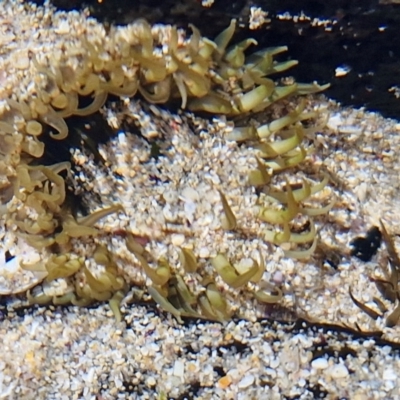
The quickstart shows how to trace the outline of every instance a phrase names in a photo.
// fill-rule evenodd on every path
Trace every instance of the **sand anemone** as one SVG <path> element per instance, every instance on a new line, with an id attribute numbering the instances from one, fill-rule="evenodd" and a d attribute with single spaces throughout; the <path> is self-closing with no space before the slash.
<path id="1" fill-rule="evenodd" d="M 195 27 L 191 26 L 192 34 L 188 37 L 175 27 L 152 27 L 143 19 L 124 27 L 112 27 L 107 33 L 103 30 L 96 35 L 84 34 L 52 55 L 33 51 L 28 54 L 32 84 L 25 96 L 9 98 L 2 105 L 0 168 L 5 177 L 0 186 L 6 225 L 14 238 L 18 237 L 34 249 L 45 249 L 49 254 L 36 265 L 46 280 L 40 287 L 28 292 L 28 300 L 33 303 L 45 303 L 86 305 L 94 301 L 108 301 L 119 319 L 118 305 L 129 283 L 119 263 L 120 255 L 114 254 L 104 237 L 107 233 L 96 228 L 95 224 L 110 214 L 124 211 L 117 201 L 105 208 L 106 201 L 86 216 L 75 215 L 66 203 L 66 181 L 77 191 L 88 182 L 80 182 L 67 161 L 52 165 L 39 165 L 46 151 L 43 139 L 47 132 L 55 142 L 65 140 L 69 134 L 66 118 L 73 116 L 87 117 L 102 108 L 108 96 L 131 97 L 139 94 L 147 103 L 158 104 L 180 99 L 181 108 L 250 121 L 226 133 L 224 140 L 243 144 L 253 152 L 256 165 L 248 174 L 246 185 L 256 188 L 259 194 L 256 217 L 264 224 L 263 239 L 275 245 L 290 243 L 295 246 L 312 243 L 308 250 L 287 250 L 287 255 L 298 258 L 309 256 L 316 247 L 316 231 L 312 218 L 320 213 L 328 212 L 332 204 L 317 210 L 307 205 L 312 196 L 323 191 L 328 181 L 313 185 L 306 178 L 281 181 L 278 173 L 294 168 L 305 159 L 306 151 L 303 141 L 310 128 L 304 128 L 303 121 L 315 118 L 317 113 L 305 111 L 306 103 L 301 102 L 284 116 L 266 122 L 264 113 L 270 106 L 290 96 L 311 93 L 322 90 L 327 86 L 296 84 L 285 85 L 270 79 L 272 74 L 285 71 L 295 65 L 297 61 L 275 62 L 274 57 L 288 49 L 280 47 L 257 51 L 249 56 L 247 50 L 257 42 L 251 38 L 230 46 L 236 27 L 235 21 L 213 40 L 203 38 Z M 262 255 L 232 262 L 228 254 L 220 252 L 208 261 L 205 274 L 196 248 L 179 248 L 180 268 L 171 263 L 167 257 L 156 257 L 126 229 L 124 246 L 134 263 L 146 277 L 149 292 L 153 299 L 179 319 L 183 316 L 201 317 L 222 320 L 230 319 L 231 311 L 224 295 L 223 283 L 233 290 L 246 288 L 261 302 L 278 302 L 282 297 L 281 289 L 260 286 L 265 268 Z M 228 194 L 217 187 L 221 210 L 218 228 L 228 235 L 242 234 L 243 229 Z M 307 232 L 297 233 L 292 229 L 298 222 L 309 225 Z M 192 275 L 200 286 L 193 288 L 187 280 Z M 78 247 L 81 241 L 88 246 L 83 250 Z M 54 290 L 62 281 L 65 289 Z"/>

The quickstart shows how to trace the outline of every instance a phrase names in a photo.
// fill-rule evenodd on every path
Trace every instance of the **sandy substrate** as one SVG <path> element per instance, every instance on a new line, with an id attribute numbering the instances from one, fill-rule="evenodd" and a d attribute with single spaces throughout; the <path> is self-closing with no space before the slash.
<path id="1" fill-rule="evenodd" d="M 284 248 L 271 245 L 262 240 L 265 226 L 257 217 L 259 195 L 248 183 L 248 174 L 257 166 L 254 148 L 225 140 L 233 125 L 222 118 L 207 120 L 184 113 L 175 114 L 134 100 L 112 104 L 102 111 L 105 119 L 119 133 L 99 150 L 104 162 L 102 167 L 83 151 L 74 150 L 72 156 L 77 168 L 70 187 L 83 197 L 90 212 L 118 202 L 125 211 L 105 218 L 96 225 L 101 233 L 95 238 L 72 240 L 71 252 L 86 259 L 86 267 L 96 269 L 93 254 L 99 245 L 113 253 L 120 273 L 129 285 L 136 287 L 122 306 L 123 321 L 117 323 L 107 304 L 84 308 L 25 307 L 26 303 L 5 298 L 1 308 L 0 399 L 300 399 L 400 399 L 398 380 L 400 326 L 386 326 L 398 304 L 383 298 L 372 279 L 384 279 L 387 272 L 387 252 L 384 245 L 368 263 L 351 257 L 349 243 L 383 221 L 398 248 L 400 123 L 360 110 L 344 109 L 322 97 L 308 97 L 306 107 L 320 112 L 321 128 L 307 133 L 304 144 L 310 154 L 295 175 L 291 171 L 285 174 L 292 184 L 305 181 L 316 184 L 327 175 L 331 183 L 309 203 L 309 207 L 323 208 L 335 197 L 336 203 L 332 210 L 314 219 L 319 237 L 317 250 L 309 260 L 294 260 L 284 256 Z M 105 36 L 104 29 L 84 15 L 60 14 L 54 17 L 49 9 L 26 13 L 21 6 L 12 8 L 7 1 L 2 25 L 1 96 L 5 98 L 13 94 L 18 84 L 31 90 L 29 82 L 35 72 L 25 51 L 19 51 L 29 43 L 40 54 L 47 54 L 55 41 L 61 53 L 70 26 L 75 27 L 73 38 L 79 42 L 80 33 L 88 31 Z M 150 283 L 136 257 L 128 251 L 120 233 L 126 230 L 146 239 L 145 248 L 153 263 L 164 256 L 170 264 L 174 273 L 182 275 L 189 290 L 196 296 L 204 292 L 203 278 L 212 279 L 224 295 L 233 317 L 231 322 L 218 323 L 189 319 L 180 324 L 170 314 L 164 313 L 141 290 Z M 219 253 L 224 253 L 234 265 L 245 270 L 248 260 L 261 258 L 267 267 L 259 286 L 268 290 L 271 284 L 283 292 L 279 306 L 262 305 L 254 299 L 255 283 L 235 291 L 221 280 L 209 261 Z M 224 194 L 238 221 L 238 228 L 227 232 L 220 228 L 222 209 L 220 191 Z M 201 269 L 187 275 L 180 264 L 178 250 L 182 247 L 194 250 Z M 71 281 L 61 281 L 36 287 L 34 295 L 60 296 L 71 289 Z M 23 252 L 0 221 L 0 235 L 4 248 L 13 246 Z M 355 305 L 349 294 L 350 289 L 357 300 L 371 308 L 378 315 L 374 320 Z M 11 284 L 6 290 L 13 291 L 22 282 L 8 280 L 7 270 L 1 270 L 2 285 Z M 285 114 L 284 105 L 271 110 L 274 119 Z M 153 157 L 151 141 L 160 146 L 161 157 Z M 44 28 L 39 22 L 53 20 L 53 29 Z M 274 184 L 278 190 L 285 181 L 278 176 Z"/>
<path id="2" fill-rule="evenodd" d="M 384 219 L 388 230 L 395 234 L 398 221 L 396 195 L 398 190 L 397 157 L 399 151 L 398 124 L 371 113 L 341 108 L 320 98 L 318 105 L 330 108 L 331 115 L 326 128 L 314 138 L 320 156 L 312 161 L 325 166 L 336 179 L 335 193 L 340 197 L 337 206 L 321 220 L 321 242 L 332 248 L 342 248 L 336 269 L 320 262 L 326 258 L 317 255 L 308 262 L 293 261 L 280 257 L 279 262 L 268 261 L 267 274 L 282 273 L 287 309 L 252 308 L 250 298 L 232 298 L 232 304 L 241 302 L 238 311 L 254 321 L 237 320 L 224 324 L 187 320 L 182 326 L 170 315 L 162 314 L 152 305 L 147 306 L 127 305 L 123 307 L 124 322 L 116 323 L 107 305 L 86 309 L 71 307 L 62 309 L 44 308 L 4 312 L 1 327 L 4 355 L 1 361 L 1 387 L 3 398 L 28 399 L 34 398 L 51 399 L 131 399 L 178 398 L 182 399 L 319 398 L 375 399 L 400 398 L 397 376 L 400 365 L 398 338 L 399 327 L 385 328 L 385 318 L 395 306 L 384 299 L 389 312 L 375 321 L 355 306 L 348 294 L 350 286 L 355 297 L 378 311 L 371 298 L 381 296 L 368 277 L 381 273 L 379 265 L 386 265 L 384 247 L 367 263 L 348 257 L 348 241 L 356 236 L 365 234 L 366 229 Z M 297 313 L 325 326 L 311 328 L 311 324 L 295 323 L 294 309 Z M 256 321 L 263 313 L 273 319 L 288 320 L 284 324 Z M 365 334 L 348 334 L 343 326 L 362 330 Z M 104 222 L 104 229 L 115 222 L 110 218 Z"/>
<path id="3" fill-rule="evenodd" d="M 191 321 L 179 326 L 174 319 L 154 311 L 152 307 L 132 306 L 127 309 L 124 323 L 116 324 L 106 306 L 88 310 L 75 308 L 50 310 L 41 309 L 22 312 L 18 315 L 9 314 L 1 324 L 4 357 L 0 360 L 2 398 L 7 399 L 204 399 L 250 399 L 255 398 L 286 399 L 400 399 L 396 373 L 400 367 L 399 350 L 379 340 L 360 338 L 330 329 L 307 328 L 301 323 L 296 325 L 261 322 L 232 321 L 226 325 Z"/>

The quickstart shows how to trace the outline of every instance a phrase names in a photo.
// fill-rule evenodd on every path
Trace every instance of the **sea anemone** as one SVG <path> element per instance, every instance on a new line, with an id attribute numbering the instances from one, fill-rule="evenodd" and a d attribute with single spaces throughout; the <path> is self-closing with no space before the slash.
<path id="1" fill-rule="evenodd" d="M 65 140 L 69 134 L 66 119 L 71 116 L 89 116 L 104 106 L 108 96 L 131 97 L 138 93 L 147 102 L 154 104 L 172 102 L 179 97 L 181 108 L 251 121 L 243 126 L 239 124 L 225 136 L 225 140 L 246 145 L 254 154 L 256 168 L 248 172 L 248 184 L 258 190 L 258 218 L 265 226 L 259 237 L 276 246 L 289 242 L 296 246 L 311 243 L 307 250 L 286 250 L 287 255 L 296 258 L 308 257 L 316 247 L 316 230 L 312 218 L 318 214 L 328 212 L 333 203 L 319 209 L 311 208 L 306 204 L 312 196 L 324 190 L 328 180 L 313 185 L 303 177 L 300 184 L 297 178 L 284 181 L 284 189 L 277 176 L 283 171 L 293 169 L 304 160 L 307 154 L 303 141 L 310 128 L 304 128 L 303 121 L 315 118 L 316 112 L 305 112 L 305 101 L 283 116 L 270 121 L 258 122 L 266 109 L 284 98 L 320 91 L 328 86 L 296 84 L 282 85 L 269 78 L 272 74 L 285 71 L 295 65 L 297 61 L 275 62 L 274 57 L 288 49 L 280 47 L 257 51 L 247 56 L 248 49 L 257 43 L 251 38 L 230 46 L 236 27 L 236 20 L 213 40 L 203 38 L 195 27 L 191 25 L 192 35 L 187 38 L 175 27 L 152 27 L 143 19 L 124 27 L 112 27 L 107 34 L 85 35 L 55 54 L 28 53 L 33 72 L 31 90 L 23 96 L 6 99 L 2 104 L 0 130 L 0 171 L 5 177 L 0 183 L 6 226 L 12 234 L 36 249 L 45 249 L 50 254 L 34 266 L 19 265 L 23 269 L 41 269 L 45 282 L 27 294 L 30 303 L 43 303 L 87 305 L 94 301 L 107 301 L 120 319 L 118 307 L 129 282 L 118 262 L 119 257 L 104 244 L 104 233 L 94 226 L 101 219 L 112 213 L 124 214 L 122 206 L 116 203 L 85 216 L 76 216 L 66 202 L 66 180 L 77 190 L 79 185 L 68 161 L 44 166 L 40 161 L 46 151 L 43 139 L 46 131 L 55 142 Z M 148 291 L 157 303 L 180 320 L 182 316 L 202 317 L 218 320 L 228 320 L 231 314 L 222 286 L 215 281 L 216 276 L 232 289 L 248 287 L 260 302 L 277 302 L 283 297 L 279 287 L 266 292 L 256 285 L 262 280 L 265 268 L 262 255 L 234 265 L 222 251 L 210 260 L 214 270 L 203 275 L 195 249 L 179 248 L 179 257 L 184 275 L 166 259 L 156 259 L 127 231 L 125 235 L 125 246 L 150 282 Z M 222 210 L 220 225 L 226 233 L 239 234 L 241 227 L 227 194 L 218 189 Z M 308 231 L 300 233 L 291 231 L 300 218 L 302 225 L 309 225 Z M 187 277 L 195 274 L 200 286 L 196 291 L 187 282 Z M 84 239 L 91 243 L 90 251 L 86 248 L 76 255 L 80 240 Z M 54 282 L 65 282 L 65 291 L 50 290 Z M 81 107 L 82 100 L 88 104 Z"/>

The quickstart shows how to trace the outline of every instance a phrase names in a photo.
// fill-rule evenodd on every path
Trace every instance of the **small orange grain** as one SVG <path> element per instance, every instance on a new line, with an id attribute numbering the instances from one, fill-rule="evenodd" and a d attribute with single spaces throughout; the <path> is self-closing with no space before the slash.
<path id="1" fill-rule="evenodd" d="M 225 389 L 226 388 L 230 385 L 232 381 L 230 377 L 227 375 L 219 379 L 218 384 L 221 389 Z"/>
<path id="2" fill-rule="evenodd" d="M 230 341 L 232 338 L 232 334 L 231 333 L 227 333 L 224 338 L 225 341 Z"/>

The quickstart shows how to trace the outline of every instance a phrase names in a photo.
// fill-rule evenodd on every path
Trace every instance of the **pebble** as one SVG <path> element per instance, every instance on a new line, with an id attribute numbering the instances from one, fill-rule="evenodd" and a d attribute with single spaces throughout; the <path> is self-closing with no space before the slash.
<path id="1" fill-rule="evenodd" d="M 225 389 L 231 384 L 232 380 L 229 375 L 226 375 L 219 379 L 218 384 L 221 389 Z"/>
<path id="2" fill-rule="evenodd" d="M 327 123 L 327 125 L 330 129 L 334 130 L 338 130 L 339 126 L 343 124 L 342 116 L 340 114 L 336 113 L 337 114 L 331 114 L 331 115 Z"/>
<path id="3" fill-rule="evenodd" d="M 328 362 L 326 358 L 321 358 L 323 357 L 315 359 L 311 362 L 311 367 L 318 370 L 322 370 L 327 368 L 328 366 Z"/>
<path id="4" fill-rule="evenodd" d="M 206 258 L 210 257 L 210 252 L 208 248 L 206 247 L 201 247 L 199 250 L 199 257 L 202 258 Z"/>
<path id="5" fill-rule="evenodd" d="M 28 54 L 26 51 L 21 51 L 16 59 L 15 68 L 23 70 L 29 68 L 30 62 Z"/>
<path id="6" fill-rule="evenodd" d="M 280 359 L 278 358 L 272 358 L 270 362 L 270 366 L 272 369 L 276 369 L 280 364 Z"/>
<path id="7" fill-rule="evenodd" d="M 250 374 L 252 375 L 247 375 L 241 379 L 239 383 L 238 382 L 238 387 L 241 389 L 245 389 L 253 384 L 255 379 L 254 375 Z"/>
<path id="8" fill-rule="evenodd" d="M 185 236 L 182 234 L 173 234 L 171 237 L 171 243 L 175 246 L 181 246 L 185 241 Z"/>
<path id="9" fill-rule="evenodd" d="M 154 386 L 156 385 L 156 381 L 154 377 L 151 376 L 147 378 L 146 382 L 147 386 Z"/>
<path id="10" fill-rule="evenodd" d="M 174 364 L 173 373 L 174 376 L 179 377 L 183 379 L 184 375 L 184 364 L 182 361 L 178 360 L 176 360 Z"/>
<path id="11" fill-rule="evenodd" d="M 348 376 L 349 372 L 347 368 L 344 364 L 339 364 L 332 366 L 330 369 L 330 374 L 332 378 L 337 379 L 344 378 Z"/>
<path id="12" fill-rule="evenodd" d="M 385 369 L 383 373 L 383 379 L 386 380 L 397 380 L 398 378 L 398 374 L 392 369 Z"/>

